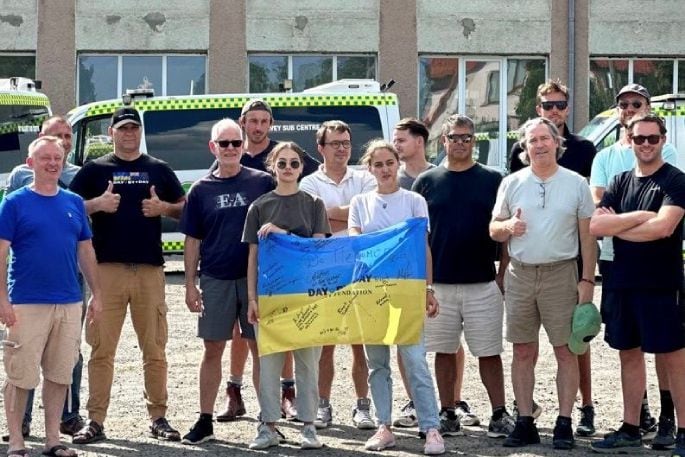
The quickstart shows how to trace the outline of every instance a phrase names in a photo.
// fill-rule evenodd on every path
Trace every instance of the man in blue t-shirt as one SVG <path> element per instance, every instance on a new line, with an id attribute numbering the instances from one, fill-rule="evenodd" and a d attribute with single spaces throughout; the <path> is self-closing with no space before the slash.
<path id="1" fill-rule="evenodd" d="M 272 175 L 241 165 L 243 138 L 241 127 L 231 119 L 223 119 L 213 126 L 208 147 L 217 160 L 218 167 L 193 185 L 190 191 L 181 221 L 181 231 L 186 235 L 184 249 L 186 304 L 191 312 L 199 313 L 198 324 L 198 336 L 204 340 L 204 351 L 200 367 L 199 391 L 200 395 L 200 417 L 181 441 L 185 444 L 198 444 L 214 438 L 212 421 L 214 405 L 221 380 L 221 360 L 227 341 L 231 340 L 235 323 L 239 323 L 242 338 L 246 340 L 253 358 L 253 384 L 258 385 L 259 363 L 254 327 L 247 321 L 247 285 L 246 281 L 248 245 L 240 241 L 247 211 L 251 203 L 274 188 Z M 199 288 L 197 282 L 198 264 L 200 268 Z M 240 398 L 240 389 L 233 393 Z"/>
<path id="2" fill-rule="evenodd" d="M 93 292 L 86 315 L 90 326 L 97 321 L 101 312 L 100 287 L 97 280 L 95 255 L 91 241 L 91 233 L 83 200 L 77 195 L 59 188 L 58 181 L 62 170 L 64 151 L 57 137 L 43 136 L 30 143 L 27 164 L 34 172 L 34 182 L 8 195 L 0 205 L 0 258 L 5 259 L 11 253 L 8 271 L 6 262 L 0 262 L 0 321 L 7 326 L 7 336 L 3 341 L 5 370 L 7 375 L 4 396 L 9 434 L 8 455 L 26 455 L 22 427 L 22 422 L 28 391 L 37 387 L 41 367 L 43 375 L 43 401 L 45 408 L 46 440 L 43 454 L 72 456 L 77 454 L 59 442 L 59 416 L 79 353 L 82 307 L 82 296 L 78 278 L 79 266 Z"/>

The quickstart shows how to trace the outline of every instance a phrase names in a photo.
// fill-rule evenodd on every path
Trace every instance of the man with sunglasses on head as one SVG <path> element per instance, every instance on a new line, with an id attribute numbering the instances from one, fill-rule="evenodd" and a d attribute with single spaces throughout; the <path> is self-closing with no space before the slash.
<path id="1" fill-rule="evenodd" d="M 347 123 L 337 120 L 323 122 L 316 134 L 318 150 L 323 158 L 323 163 L 316 172 L 302 179 L 300 189 L 320 198 L 324 201 L 333 236 L 347 236 L 347 226 L 350 202 L 353 196 L 374 190 L 376 186 L 376 179 L 366 170 L 356 170 L 347 166 L 351 156 L 351 129 Z M 368 370 L 363 345 L 352 345 L 353 362 L 352 377 L 357 400 L 352 415 L 353 424 L 360 429 L 374 429 L 375 425 L 370 412 L 371 401 L 368 397 Z M 318 428 L 326 428 L 332 424 L 332 407 L 330 403 L 332 386 L 334 375 L 334 356 L 335 346 L 323 346 L 319 366 L 319 405 L 314 425 Z"/>
<path id="2" fill-rule="evenodd" d="M 259 374 L 259 363 L 254 327 L 247 321 L 247 285 L 246 281 L 248 246 L 240 241 L 248 208 L 254 200 L 275 188 L 271 174 L 240 165 L 243 152 L 242 129 L 232 119 L 223 119 L 212 126 L 209 148 L 218 161 L 218 168 L 199 180 L 191 186 L 179 229 L 185 234 L 184 250 L 186 305 L 191 312 L 198 313 L 198 336 L 204 341 L 204 350 L 199 372 L 200 416 L 189 432 L 182 438 L 182 444 L 198 444 L 213 439 L 213 410 L 221 380 L 221 360 L 227 341 L 232 339 L 234 325 L 238 324 L 243 338 L 247 341 L 253 362 L 253 383 L 257 389 Z M 200 266 L 200 277 L 197 285 L 198 265 Z"/>
<path id="3" fill-rule="evenodd" d="M 685 175 L 676 167 L 663 161 L 662 152 L 666 137 L 666 129 L 662 119 L 652 113 L 632 118 L 626 127 L 636 161 L 635 168 L 618 174 L 612 179 L 592 217 L 591 230 L 596 236 L 613 236 L 614 259 L 612 267 L 612 288 L 603 290 L 611 307 L 601 309 L 605 326 L 605 341 L 620 353 L 623 401 L 623 423 L 618 430 L 591 444 L 594 452 L 627 453 L 638 452 L 642 447 L 640 428 L 640 407 L 646 385 L 644 352 L 654 353 L 656 362 L 668 379 L 678 417 L 677 437 L 673 440 L 674 422 L 669 419 L 671 443 L 654 440 L 651 447 L 661 449 L 675 445 L 672 456 L 685 456 L 685 304 L 683 300 L 683 267 L 682 250 L 683 216 L 685 212 Z"/>
<path id="4" fill-rule="evenodd" d="M 503 300 L 501 291 L 502 275 L 495 272 L 497 243 L 489 237 L 488 228 L 499 185 L 502 179 L 500 174 L 476 162 L 473 157 L 475 125 L 468 116 L 454 114 L 443 123 L 441 137 L 446 153 L 445 164 L 426 171 L 417 177 L 412 189 L 427 200 L 431 230 L 429 241 L 433 259 L 433 284 L 428 285 L 429 291 L 433 293 L 442 307 L 438 317 L 424 321 L 426 352 L 435 352 L 435 373 L 440 399 L 440 431 L 443 436 L 463 435 L 455 394 L 455 385 L 458 379 L 456 354 L 461 346 L 462 331 L 470 351 L 478 359 L 481 378 L 489 397 L 492 410 L 488 432 L 488 437 L 507 437 L 514 428 L 513 420 L 506 410 L 502 359 Z"/>
<path id="5" fill-rule="evenodd" d="M 621 88 L 616 98 L 619 121 L 623 128 L 619 141 L 601 150 L 593 160 L 590 184 L 594 202 L 597 206 L 601 201 L 605 192 L 614 176 L 634 168 L 635 164 L 635 154 L 627 126 L 636 118 L 648 114 L 650 110 L 650 95 L 646 88 L 638 84 L 629 84 Z M 656 419 L 651 415 L 647 398 L 647 394 L 645 390 L 642 402 L 639 425 L 644 440 L 653 439 L 652 448 L 659 450 L 672 445 L 674 441 L 675 422 L 673 402 L 668 385 L 668 379 L 659 360 L 655 363 L 659 386 L 661 407 L 658 425 Z M 613 263 L 613 241 L 611 235 L 602 238 L 599 267 L 602 278 L 602 289 L 601 308 L 603 317 L 609 314 L 613 305 L 611 290 L 614 286 Z M 661 155 L 664 161 L 676 166 L 677 152 L 671 144 L 666 142 L 663 146 Z"/>

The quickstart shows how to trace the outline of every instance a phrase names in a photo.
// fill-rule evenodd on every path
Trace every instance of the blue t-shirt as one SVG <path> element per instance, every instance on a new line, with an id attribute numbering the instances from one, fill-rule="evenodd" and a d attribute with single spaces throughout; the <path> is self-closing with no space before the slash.
<path id="1" fill-rule="evenodd" d="M 273 178 L 267 173 L 242 166 L 238 174 L 229 178 L 220 178 L 210 174 L 196 182 L 190 189 L 180 225 L 181 232 L 194 238 L 201 240 L 200 251 L 200 272 L 216 279 L 234 280 L 245 277 L 247 268 L 248 245 L 241 242 L 243 227 L 249 206 L 258 198 L 274 188 Z"/>
<path id="2" fill-rule="evenodd" d="M 77 255 L 78 243 L 92 237 L 83 200 L 78 195 L 60 188 L 56 196 L 42 196 L 28 187 L 23 187 L 7 196 L 0 204 L 0 238 L 11 242 L 11 257 L 8 275 L 8 288 L 10 304 L 67 304 L 82 301 L 82 295 L 78 280 L 78 268 Z"/>

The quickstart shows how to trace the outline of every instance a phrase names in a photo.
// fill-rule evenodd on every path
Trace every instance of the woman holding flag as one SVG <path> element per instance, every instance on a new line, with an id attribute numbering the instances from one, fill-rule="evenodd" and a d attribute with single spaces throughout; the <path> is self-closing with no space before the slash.
<path id="1" fill-rule="evenodd" d="M 276 189 L 263 195 L 250 206 L 246 219 L 242 241 L 249 243 L 247 280 L 248 292 L 248 320 L 255 325 L 259 323 L 259 307 L 257 289 L 258 248 L 260 240 L 264 240 L 270 233 L 286 234 L 309 238 L 324 237 L 331 232 L 323 200 L 299 190 L 298 179 L 302 173 L 305 153 L 295 142 L 284 142 L 277 144 L 267 158 L 267 166 L 276 178 Z M 316 417 L 318 402 L 318 369 L 321 346 L 294 350 L 296 386 L 298 394 L 298 417 L 303 423 L 301 447 L 306 450 L 323 447 L 317 437 L 313 422 Z M 250 445 L 250 449 L 265 449 L 279 444 L 279 436 L 274 423 L 281 417 L 280 400 L 280 376 L 284 361 L 285 353 L 281 352 L 260 356 L 259 398 L 262 422 L 259 426 L 257 435 Z"/>
<path id="2" fill-rule="evenodd" d="M 350 204 L 348 227 L 350 236 L 380 230 L 414 217 L 428 218 L 427 204 L 423 197 L 413 192 L 400 188 L 398 181 L 399 156 L 393 145 L 383 140 L 374 140 L 367 146 L 362 162 L 376 178 L 377 184 L 376 190 L 353 197 Z M 417 413 L 420 432 L 426 435 L 424 454 L 429 455 L 441 454 L 445 452 L 444 442 L 439 432 L 439 419 L 433 381 L 426 360 L 422 334 L 418 344 L 398 346 L 409 380 L 409 385 Z M 392 384 L 389 347 L 385 345 L 364 345 L 369 369 L 369 383 L 379 426 L 377 432 L 366 442 L 365 449 L 378 451 L 395 446 L 395 439 L 391 430 Z M 438 314 L 438 303 L 432 292 L 432 261 L 429 247 L 426 241 L 426 272 L 427 284 L 425 307 L 428 318 Z"/>

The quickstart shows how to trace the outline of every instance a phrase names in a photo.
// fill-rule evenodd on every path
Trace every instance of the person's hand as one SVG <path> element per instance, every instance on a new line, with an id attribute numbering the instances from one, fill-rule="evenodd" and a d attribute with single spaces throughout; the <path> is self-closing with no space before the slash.
<path id="1" fill-rule="evenodd" d="M 161 200 L 156 193 L 154 185 L 150 185 L 150 198 L 142 200 L 142 211 L 145 217 L 157 217 L 163 215 L 167 206 L 167 203 Z"/>
<path id="2" fill-rule="evenodd" d="M 525 234 L 527 229 L 527 224 L 522 218 L 522 211 L 520 207 L 516 211 L 514 216 L 509 219 L 506 225 L 508 230 L 511 234 L 511 236 L 516 237 L 521 236 Z"/>
<path id="3" fill-rule="evenodd" d="M 202 300 L 201 293 L 198 287 L 194 285 L 187 285 L 186 288 L 185 298 L 185 302 L 188 308 L 192 312 L 197 313 L 203 311 L 203 305 Z"/>
<path id="4" fill-rule="evenodd" d="M 121 197 L 118 193 L 113 193 L 113 182 L 109 180 L 107 189 L 98 198 L 98 206 L 99 210 L 108 213 L 115 213 L 118 209 L 120 203 Z"/>
<path id="5" fill-rule="evenodd" d="M 430 318 L 436 317 L 439 313 L 439 305 L 438 301 L 433 292 L 427 291 L 426 294 L 426 316 Z"/>
<path id="6" fill-rule="evenodd" d="M 259 320 L 259 316 L 258 303 L 256 299 L 249 299 L 248 304 L 247 317 L 250 324 L 254 325 L 258 324 Z"/>
<path id="7" fill-rule="evenodd" d="M 262 225 L 258 231 L 257 235 L 260 240 L 265 239 L 269 233 L 276 233 L 285 234 L 289 233 L 286 230 L 279 227 L 272 223 L 267 223 Z"/>
<path id="8" fill-rule="evenodd" d="M 16 316 L 14 312 L 13 307 L 7 300 L 3 300 L 0 304 L 0 322 L 6 326 L 9 327 L 13 326 L 16 322 Z"/>
<path id="9" fill-rule="evenodd" d="M 98 297 L 92 295 L 89 300 L 86 313 L 86 320 L 88 323 L 90 325 L 98 323 L 100 319 L 102 311 L 102 305 Z"/>
<path id="10" fill-rule="evenodd" d="M 578 282 L 577 290 L 578 288 L 578 303 L 585 303 L 593 301 L 594 291 L 594 284 L 587 281 L 582 280 Z"/>

